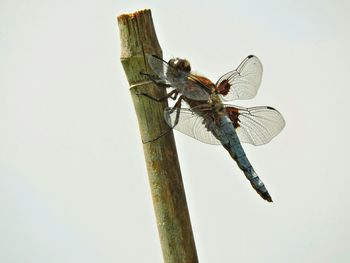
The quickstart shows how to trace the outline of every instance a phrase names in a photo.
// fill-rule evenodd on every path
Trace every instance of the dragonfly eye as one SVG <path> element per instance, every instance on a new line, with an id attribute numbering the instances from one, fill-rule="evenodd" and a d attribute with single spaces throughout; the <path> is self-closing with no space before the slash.
<path id="1" fill-rule="evenodd" d="M 191 71 L 191 67 L 189 61 L 187 60 L 183 60 L 183 70 L 189 72 Z"/>
<path id="2" fill-rule="evenodd" d="M 173 59 L 170 59 L 168 63 L 173 67 L 180 70 L 184 71 L 189 72 L 191 71 L 191 67 L 189 61 L 185 59 L 177 58 Z"/>
<path id="3" fill-rule="evenodd" d="M 176 67 L 177 61 L 177 59 L 171 59 L 168 61 L 168 65 L 169 64 L 174 67 Z"/>
<path id="4" fill-rule="evenodd" d="M 192 71 L 191 70 L 191 67 L 189 61 L 184 59 L 179 59 L 177 62 L 177 67 L 182 70 L 188 72 Z"/>

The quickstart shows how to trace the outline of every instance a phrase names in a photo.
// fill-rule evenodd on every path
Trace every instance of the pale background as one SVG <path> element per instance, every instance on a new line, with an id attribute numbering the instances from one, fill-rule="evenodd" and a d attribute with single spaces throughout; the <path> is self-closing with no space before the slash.
<path id="1" fill-rule="evenodd" d="M 173 1 L 70 1 L 0 0 L 0 263 L 61 263 L 163 262 L 161 253 L 136 118 L 122 67 L 119 60 L 120 51 L 116 15 L 151 7 L 156 29 L 165 57 L 181 56 L 189 59 L 194 69 L 214 80 L 227 71 L 233 69 L 249 54 L 256 54 L 265 66 L 262 87 L 254 100 L 238 102 L 241 106 L 272 105 L 283 113 L 288 125 L 279 136 L 268 145 L 259 147 L 245 146 L 247 155 L 266 184 L 275 202 L 270 204 L 262 200 L 250 186 L 239 169 L 223 148 L 203 144 L 176 132 L 177 146 L 200 262 L 350 262 L 350 221 L 348 188 L 350 183 L 348 168 L 349 128 L 349 111 L 347 107 L 350 95 L 349 75 L 350 5 L 348 1 Z"/>

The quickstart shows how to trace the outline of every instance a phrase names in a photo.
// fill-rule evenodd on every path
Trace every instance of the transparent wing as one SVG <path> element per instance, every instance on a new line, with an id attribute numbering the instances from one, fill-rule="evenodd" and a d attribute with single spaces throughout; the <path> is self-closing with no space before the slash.
<path id="1" fill-rule="evenodd" d="M 261 145 L 265 144 L 269 142 L 277 135 L 278 135 L 285 125 L 285 121 L 282 115 L 275 109 L 271 107 L 265 106 L 256 107 L 248 108 L 243 108 L 235 106 L 225 105 L 227 114 L 235 125 L 237 134 L 241 142 L 248 143 L 254 145 Z"/>
<path id="2" fill-rule="evenodd" d="M 263 69 L 262 65 L 260 61 L 257 57 L 253 55 L 249 55 L 242 61 L 238 68 L 225 74 L 221 77 L 219 79 L 216 84 L 216 87 L 218 87 L 224 101 L 252 99 L 256 95 L 261 83 Z"/>
<path id="3" fill-rule="evenodd" d="M 265 144 L 271 141 L 285 126 L 285 121 L 282 115 L 274 108 L 266 106 L 248 108 L 244 108 L 231 105 L 225 105 L 226 111 L 233 124 L 236 129 L 237 134 L 241 142 L 251 144 L 256 146 Z M 221 143 L 213 133 L 219 134 L 218 128 L 210 118 L 204 118 L 195 113 L 193 110 L 181 107 L 178 124 L 174 128 L 183 133 L 204 143 L 215 145 L 220 145 Z M 176 116 L 176 109 L 173 113 L 170 108 L 166 108 L 164 111 L 165 120 L 170 127 L 174 127 Z"/>
<path id="4" fill-rule="evenodd" d="M 189 73 L 175 68 L 170 65 L 165 61 L 159 57 L 155 55 L 147 55 L 147 59 L 150 66 L 160 79 L 164 80 L 181 93 L 188 98 L 195 100 L 206 101 L 209 97 L 209 91 L 210 89 L 195 76 Z"/>
<path id="5" fill-rule="evenodd" d="M 173 128 L 187 135 L 204 143 L 210 144 L 217 145 L 221 144 L 219 140 L 214 136 L 212 132 L 209 131 L 211 125 L 214 125 L 207 117 L 206 120 L 202 117 L 196 114 L 193 110 L 185 108 L 181 108 L 179 117 L 178 124 Z M 165 120 L 170 127 L 174 127 L 176 116 L 176 110 L 171 113 L 171 108 L 166 108 L 164 111 L 164 116 Z"/>
<path id="6" fill-rule="evenodd" d="M 248 108 L 244 108 L 231 105 L 225 105 L 226 111 L 233 124 L 236 129 L 237 134 L 241 142 L 251 144 L 256 146 L 265 144 L 271 141 L 285 126 L 285 121 L 282 115 L 274 108 L 266 106 Z M 175 127 L 175 129 L 185 134 L 202 142 L 209 144 L 217 145 L 221 144 L 217 137 L 220 132 L 214 122 L 208 117 L 202 117 L 197 114 L 191 109 L 181 108 L 178 123 Z M 164 116 L 167 123 L 170 127 L 174 127 L 176 116 L 176 109 L 173 113 L 170 108 L 166 108 L 164 111 Z"/>

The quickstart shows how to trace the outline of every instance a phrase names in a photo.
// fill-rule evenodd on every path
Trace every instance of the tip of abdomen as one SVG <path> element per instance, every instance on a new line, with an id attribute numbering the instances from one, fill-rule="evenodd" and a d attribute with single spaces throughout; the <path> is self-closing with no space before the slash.
<path id="1" fill-rule="evenodd" d="M 258 192 L 261 197 L 265 200 L 269 202 L 273 202 L 273 201 L 269 193 L 267 192 Z"/>
<path id="2" fill-rule="evenodd" d="M 252 168 L 251 169 L 246 171 L 245 174 L 252 186 L 261 197 L 265 200 L 269 202 L 273 202 L 271 197 L 269 193 L 264 184 L 259 177 Z"/>

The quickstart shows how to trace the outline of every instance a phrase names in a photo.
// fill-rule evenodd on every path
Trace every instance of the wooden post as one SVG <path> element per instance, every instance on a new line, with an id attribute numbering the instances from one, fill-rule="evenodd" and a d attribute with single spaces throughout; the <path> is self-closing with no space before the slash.
<path id="1" fill-rule="evenodd" d="M 173 133 L 172 132 L 151 143 L 143 144 L 144 153 L 147 167 L 149 180 L 162 250 L 165 263 L 194 263 L 198 261 L 182 179 Z M 141 138 L 145 141 L 155 138 L 168 128 L 163 118 L 163 109 L 167 106 L 167 102 L 161 103 L 154 102 L 146 97 L 135 95 L 135 93 L 144 92 L 156 97 L 160 97 L 165 95 L 165 91 L 156 86 L 147 79 L 139 74 L 140 70 L 148 71 L 149 67 L 145 58 L 145 54 L 155 54 L 162 57 L 162 51 L 159 45 L 155 31 L 150 10 L 144 10 L 129 14 L 123 14 L 118 17 L 118 23 L 120 31 L 121 49 L 121 61 L 130 86 L 130 90 L 138 120 Z"/>

